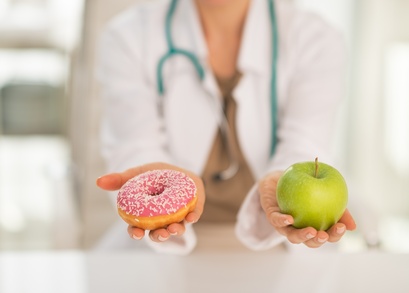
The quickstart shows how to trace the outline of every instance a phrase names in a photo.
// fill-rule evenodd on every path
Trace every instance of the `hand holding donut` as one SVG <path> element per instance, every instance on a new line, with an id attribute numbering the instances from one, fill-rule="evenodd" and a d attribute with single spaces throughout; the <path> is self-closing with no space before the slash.
<path id="1" fill-rule="evenodd" d="M 151 163 L 129 169 L 121 173 L 114 173 L 105 175 L 97 179 L 97 186 L 105 190 L 111 191 L 120 190 L 118 197 L 118 210 L 121 217 L 129 224 L 128 231 L 131 238 L 138 239 L 142 239 L 146 230 L 150 230 L 149 235 L 152 241 L 159 242 L 166 241 L 172 235 L 182 236 L 185 230 L 183 218 L 186 222 L 191 223 L 197 222 L 202 214 L 205 198 L 204 186 L 201 178 L 191 172 L 169 164 L 163 163 Z M 141 199 L 143 203 L 130 203 L 129 192 L 140 193 L 140 189 L 147 190 L 145 198 Z M 149 218 L 163 208 L 167 208 L 167 213 L 173 213 L 172 218 L 165 216 L 156 216 L 151 219 L 159 219 L 162 225 L 153 225 Z M 183 185 L 183 191 L 171 190 L 176 186 L 171 186 L 170 190 L 162 190 L 167 188 L 165 181 L 168 182 L 167 177 L 175 183 Z M 176 207 L 169 209 L 170 201 L 172 201 L 172 206 L 179 205 L 183 205 L 179 213 L 174 214 Z M 132 213 L 138 212 L 142 217 L 135 217 L 127 215 L 125 212 Z M 165 193 L 171 193 L 175 192 L 170 200 Z M 193 197 L 189 200 L 185 198 L 175 199 L 175 193 L 177 197 Z M 155 200 L 155 206 L 147 202 L 151 200 Z M 157 193 L 163 193 L 162 197 L 156 197 Z M 183 209 L 183 215 L 179 214 Z"/>
<path id="2" fill-rule="evenodd" d="M 326 242 L 336 242 L 340 240 L 344 234 L 346 230 L 354 230 L 356 227 L 355 221 L 347 209 L 339 221 L 326 231 L 318 231 L 312 227 L 300 229 L 295 228 L 291 225 L 294 221 L 292 215 L 282 214 L 277 202 L 276 193 L 277 183 L 283 172 L 279 171 L 271 173 L 262 179 L 259 183 L 260 202 L 268 220 L 273 227 L 281 234 L 287 237 L 290 242 L 296 244 L 302 243 L 311 248 L 317 248 L 321 246 Z"/>

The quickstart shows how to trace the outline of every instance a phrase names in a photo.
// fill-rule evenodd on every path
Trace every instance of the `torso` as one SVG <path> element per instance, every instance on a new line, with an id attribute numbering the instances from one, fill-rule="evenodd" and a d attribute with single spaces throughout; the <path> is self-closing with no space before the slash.
<path id="1" fill-rule="evenodd" d="M 229 79 L 217 77 L 217 82 L 224 100 L 224 105 L 225 113 L 229 126 L 229 130 L 232 136 L 232 141 L 227 144 L 220 131 L 218 131 L 215 138 L 203 172 L 202 177 L 206 190 L 206 200 L 204 212 L 201 218 L 202 222 L 234 222 L 241 204 L 254 182 L 254 177 L 241 150 L 237 137 L 235 120 L 236 114 L 236 104 L 232 95 L 234 89 L 239 82 L 242 74 L 235 69 L 233 76 Z M 233 177 L 226 180 L 215 180 L 214 175 L 226 169 L 232 163 L 232 159 L 237 160 L 239 167 L 238 171 Z"/>
<path id="2" fill-rule="evenodd" d="M 226 40 L 221 37 L 212 39 L 208 38 L 206 39 L 209 53 L 209 62 L 212 69 L 215 75 L 219 77 L 226 78 L 231 78 L 235 72 L 240 43 L 240 38 L 230 37 L 231 40 L 226 42 Z"/>

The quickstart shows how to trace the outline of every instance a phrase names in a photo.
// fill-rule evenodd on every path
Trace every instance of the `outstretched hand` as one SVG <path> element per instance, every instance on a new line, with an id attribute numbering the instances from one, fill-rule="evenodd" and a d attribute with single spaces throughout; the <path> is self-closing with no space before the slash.
<path id="1" fill-rule="evenodd" d="M 203 211 L 205 199 L 204 185 L 200 177 L 191 172 L 175 166 L 165 163 L 152 163 L 132 168 L 120 173 L 115 173 L 107 174 L 98 178 L 96 182 L 97 186 L 108 191 L 114 191 L 118 190 L 130 179 L 140 174 L 153 170 L 169 169 L 179 171 L 184 173 L 190 177 L 195 182 L 197 190 L 197 195 L 198 197 L 196 206 L 194 210 L 186 215 L 185 220 L 188 223 L 194 223 L 198 221 Z M 171 235 L 180 236 L 184 234 L 185 230 L 185 226 L 184 222 L 170 224 L 168 227 L 149 231 L 149 236 L 152 241 L 157 242 L 163 242 L 170 238 Z M 128 226 L 128 232 L 130 236 L 135 239 L 142 239 L 145 234 L 145 230 L 132 226 Z"/>
<path id="2" fill-rule="evenodd" d="M 326 242 L 336 242 L 340 240 L 344 234 L 346 230 L 354 230 L 356 227 L 355 221 L 347 208 L 340 220 L 326 231 L 318 231 L 312 227 L 310 227 L 299 229 L 293 227 L 294 220 L 292 215 L 282 214 L 278 205 L 276 194 L 277 183 L 283 172 L 279 171 L 271 173 L 262 179 L 259 183 L 260 202 L 268 220 L 273 227 L 281 234 L 287 237 L 290 242 L 296 244 L 302 243 L 311 248 L 318 248 Z"/>

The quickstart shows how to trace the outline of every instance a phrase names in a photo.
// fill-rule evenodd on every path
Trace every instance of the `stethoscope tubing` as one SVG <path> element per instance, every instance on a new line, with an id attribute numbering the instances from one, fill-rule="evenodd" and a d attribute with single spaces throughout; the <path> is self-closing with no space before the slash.
<path id="1" fill-rule="evenodd" d="M 271 130 L 272 131 L 271 136 L 271 140 L 270 156 L 272 157 L 275 152 L 277 141 L 278 116 L 278 103 L 277 98 L 278 100 L 277 87 L 277 73 L 278 51 L 278 30 L 277 25 L 275 8 L 273 0 L 269 0 L 269 9 L 271 25 L 272 33 L 272 63 L 270 88 L 271 100 L 271 120 L 272 125 Z"/>
<path id="2" fill-rule="evenodd" d="M 171 24 L 172 20 L 177 4 L 177 0 L 172 0 L 166 15 L 165 26 L 165 35 L 167 43 L 168 49 L 167 53 L 160 58 L 157 68 L 157 77 L 158 91 L 161 96 L 165 95 L 164 94 L 163 74 L 163 68 L 165 61 L 176 55 L 181 55 L 187 57 L 191 61 L 195 68 L 198 74 L 200 79 L 203 80 L 204 78 L 205 72 L 198 59 L 194 54 L 186 50 L 175 47 L 172 37 L 171 32 Z"/>

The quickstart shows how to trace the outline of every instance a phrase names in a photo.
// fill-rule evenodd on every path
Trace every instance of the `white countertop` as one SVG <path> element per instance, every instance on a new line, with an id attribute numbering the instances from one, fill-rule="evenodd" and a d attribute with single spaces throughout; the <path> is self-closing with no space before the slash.
<path id="1" fill-rule="evenodd" d="M 38 251 L 26 252 L 0 252 L 0 293 L 21 293 L 30 292 L 53 293 L 156 292 L 315 292 L 324 292 L 335 293 L 339 292 L 380 293 L 390 292 L 399 293 L 409 293 L 409 254 L 394 254 L 375 251 L 356 253 L 322 252 L 316 250 L 306 253 L 284 251 L 282 248 L 265 252 L 221 251 L 196 251 L 188 256 L 170 256 L 141 251 L 103 252 L 63 251 L 42 252 Z"/>
<path id="2" fill-rule="evenodd" d="M 222 293 L 238 292 L 261 293 L 265 292 L 284 293 L 300 292 L 307 293 L 368 293 L 409 293 L 409 254 L 388 253 L 378 250 L 364 250 L 353 253 L 339 252 L 336 245 L 328 243 L 320 249 L 308 249 L 301 245 L 279 246 L 268 251 L 254 252 L 247 249 L 235 238 L 232 226 L 217 225 L 196 225 L 195 229 L 198 235 L 198 245 L 191 255 L 185 256 L 164 255 L 155 253 L 139 241 L 132 240 L 120 229 L 108 239 L 114 242 L 123 244 L 115 249 L 86 251 L 80 250 L 68 250 L 0 252 L 0 293 L 133 293 L 137 292 L 186 293 Z"/>

